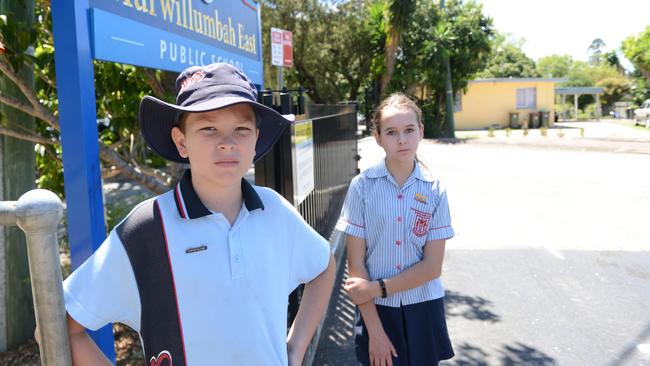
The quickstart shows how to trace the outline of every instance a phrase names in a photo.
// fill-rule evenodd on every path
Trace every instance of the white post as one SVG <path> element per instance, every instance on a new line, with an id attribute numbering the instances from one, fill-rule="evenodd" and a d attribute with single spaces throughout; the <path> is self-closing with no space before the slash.
<path id="1" fill-rule="evenodd" d="M 598 93 L 596 94 L 595 95 L 596 99 L 595 114 L 596 120 L 600 120 L 599 119 L 602 115 L 601 105 L 600 101 L 600 97 Z"/>
<path id="2" fill-rule="evenodd" d="M 574 94 L 574 105 L 575 117 L 574 115 L 576 122 L 578 119 L 578 94 Z"/>

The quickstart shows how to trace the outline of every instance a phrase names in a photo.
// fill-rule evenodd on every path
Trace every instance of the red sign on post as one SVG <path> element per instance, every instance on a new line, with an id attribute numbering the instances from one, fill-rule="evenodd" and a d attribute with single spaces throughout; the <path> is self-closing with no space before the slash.
<path id="1" fill-rule="evenodd" d="M 293 49 L 292 32 L 275 28 L 271 28 L 272 48 L 272 65 L 276 66 L 291 67 L 293 66 Z"/>
<path id="2" fill-rule="evenodd" d="M 293 51 L 292 32 L 284 30 L 283 33 L 283 61 L 284 67 L 293 67 Z"/>

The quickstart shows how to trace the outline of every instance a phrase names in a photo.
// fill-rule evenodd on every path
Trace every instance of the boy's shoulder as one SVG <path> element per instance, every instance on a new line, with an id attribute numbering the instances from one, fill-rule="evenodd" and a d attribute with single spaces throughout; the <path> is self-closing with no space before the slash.
<path id="1" fill-rule="evenodd" d="M 113 230 L 123 242 L 126 236 L 127 237 L 139 231 L 145 231 L 153 225 L 159 224 L 160 220 L 159 214 L 161 214 L 156 207 L 156 200 L 163 196 L 167 195 L 172 193 L 168 192 L 160 195 L 149 198 L 139 203 L 115 226 Z"/>
<path id="2" fill-rule="evenodd" d="M 284 210 L 288 209 L 293 211 L 296 210 L 295 207 L 276 191 L 270 188 L 262 186 L 252 185 L 258 195 L 264 206 L 265 210 L 271 210 L 272 212 L 276 212 L 279 210 Z"/>

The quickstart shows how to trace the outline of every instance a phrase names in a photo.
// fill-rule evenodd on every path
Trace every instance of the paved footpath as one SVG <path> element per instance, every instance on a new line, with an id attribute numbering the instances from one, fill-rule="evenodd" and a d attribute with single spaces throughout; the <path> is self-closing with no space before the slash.
<path id="1" fill-rule="evenodd" d="M 449 329 L 457 356 L 444 365 L 650 365 L 650 187 L 650 154 L 601 149 L 581 149 L 515 144 L 508 145 L 469 140 L 465 143 L 445 144 L 426 141 L 420 147 L 420 156 L 448 188 L 453 221 L 458 236 L 448 242 L 443 278 L 447 292 L 446 300 Z M 355 365 L 354 348 L 352 342 L 353 307 L 339 286 L 346 272 L 342 269 L 314 365 Z M 361 170 L 375 163 L 383 154 L 371 138 L 360 141 Z M 583 138 L 591 144 L 596 138 L 632 140 L 637 137 L 610 137 Z M 567 139 L 549 136 L 548 141 Z M 644 150 L 650 143 L 641 141 Z"/>

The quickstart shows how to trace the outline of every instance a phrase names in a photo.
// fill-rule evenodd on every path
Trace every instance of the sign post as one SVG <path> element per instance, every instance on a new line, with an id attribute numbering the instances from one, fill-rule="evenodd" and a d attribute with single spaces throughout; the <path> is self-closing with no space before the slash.
<path id="1" fill-rule="evenodd" d="M 94 82 L 93 60 L 103 60 L 177 72 L 194 65 L 204 65 L 216 62 L 230 63 L 241 70 L 263 89 L 263 70 L 261 46 L 261 19 L 259 3 L 249 0 L 215 2 L 211 0 L 162 0 L 158 1 L 122 0 L 52 0 L 51 4 L 61 133 L 67 213 L 68 233 L 72 259 L 72 269 L 76 269 L 98 248 L 106 236 L 104 223 Z M 110 325 L 90 334 L 109 359 L 115 361 L 112 331 Z"/>
<path id="2" fill-rule="evenodd" d="M 271 60 L 273 66 L 278 66 L 278 90 L 280 90 L 284 87 L 283 78 L 283 67 L 293 67 L 293 55 L 292 32 L 276 28 L 271 28 L 271 49 L 272 55 Z"/>

